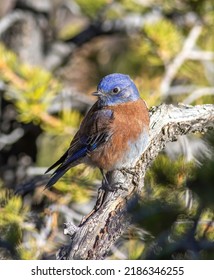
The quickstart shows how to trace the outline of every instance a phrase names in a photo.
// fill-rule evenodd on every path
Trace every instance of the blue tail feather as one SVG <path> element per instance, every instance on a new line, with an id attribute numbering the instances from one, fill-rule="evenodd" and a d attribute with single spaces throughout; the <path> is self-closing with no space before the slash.
<path id="1" fill-rule="evenodd" d="M 73 154 L 73 156 L 69 157 L 63 162 L 61 164 L 54 172 L 51 177 L 47 184 L 46 183 L 45 189 L 50 187 L 56 183 L 72 166 L 75 162 L 76 161 L 81 158 L 85 156 L 87 152 L 87 147 L 85 147 Z M 54 167 L 58 164 L 54 164 L 51 168 L 51 170 L 54 165 Z M 58 163 L 60 160 L 57 162 Z"/>
<path id="2" fill-rule="evenodd" d="M 53 174 L 49 181 L 48 182 L 45 187 L 45 189 L 49 188 L 53 185 L 66 173 L 68 169 L 67 170 L 65 169 L 62 170 L 57 172 Z"/>

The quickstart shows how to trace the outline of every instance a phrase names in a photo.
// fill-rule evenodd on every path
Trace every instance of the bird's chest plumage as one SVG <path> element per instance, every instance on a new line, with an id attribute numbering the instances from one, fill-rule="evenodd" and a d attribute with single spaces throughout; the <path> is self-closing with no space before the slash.
<path id="1" fill-rule="evenodd" d="M 129 167 L 133 166 L 143 152 L 147 144 L 149 136 L 148 134 L 149 124 L 149 117 L 147 108 L 143 100 L 139 99 L 138 101 L 130 102 L 115 106 L 109 106 L 108 109 L 113 111 L 113 120 L 110 125 L 109 129 L 111 135 L 107 141 L 95 151 L 92 152 L 90 156 L 90 160 L 92 164 L 107 171 Z"/>

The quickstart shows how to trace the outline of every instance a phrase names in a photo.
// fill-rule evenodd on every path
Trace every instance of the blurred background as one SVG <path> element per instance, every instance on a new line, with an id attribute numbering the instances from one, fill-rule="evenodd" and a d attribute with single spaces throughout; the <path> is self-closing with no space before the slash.
<path id="1" fill-rule="evenodd" d="M 131 76 L 149 107 L 165 102 L 175 104 L 179 102 L 192 105 L 210 103 L 214 102 L 214 0 L 96 0 L 8 0 L 0 2 L 0 259 L 53 259 L 60 246 L 69 242 L 69 238 L 63 234 L 63 224 L 69 221 L 77 225 L 86 214 L 93 208 L 101 178 L 100 171 L 81 165 L 72 169 L 51 189 L 44 191 L 44 187 L 49 177 L 44 175 L 45 170 L 58 159 L 67 148 L 83 117 L 95 100 L 91 95 L 100 79 L 107 74 L 115 72 L 127 73 Z M 178 142 L 170 143 L 158 157 L 148 171 L 140 202 L 132 210 L 135 222 L 119 240 L 112 246 L 107 259 L 214 259 L 214 134 L 210 132 L 204 135 L 197 134 L 186 137 L 180 137 Z"/>

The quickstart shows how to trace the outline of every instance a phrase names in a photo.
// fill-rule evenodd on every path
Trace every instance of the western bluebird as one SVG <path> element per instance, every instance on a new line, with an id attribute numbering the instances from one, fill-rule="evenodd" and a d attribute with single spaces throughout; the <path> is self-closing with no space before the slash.
<path id="1" fill-rule="evenodd" d="M 83 120 L 78 131 L 71 142 L 70 146 L 58 161 L 48 168 L 47 172 L 58 166 L 59 167 L 55 170 L 46 186 L 48 188 L 54 184 L 72 167 L 81 163 L 85 163 L 99 168 L 106 179 L 105 172 L 111 171 L 117 169 L 133 167 L 145 149 L 149 138 L 149 114 L 145 102 L 141 99 L 137 88 L 128 75 L 116 73 L 105 76 L 99 83 L 97 89 L 93 95 L 97 96 L 98 100 L 89 111 Z"/>

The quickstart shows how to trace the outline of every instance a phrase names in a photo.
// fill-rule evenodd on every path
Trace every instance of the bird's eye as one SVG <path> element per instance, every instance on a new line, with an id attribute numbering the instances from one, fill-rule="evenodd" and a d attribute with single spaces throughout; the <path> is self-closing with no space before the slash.
<path id="1" fill-rule="evenodd" d="M 116 94 L 117 93 L 121 90 L 120 89 L 119 87 L 116 87 L 111 91 Z"/>

